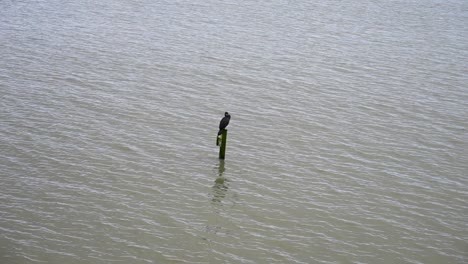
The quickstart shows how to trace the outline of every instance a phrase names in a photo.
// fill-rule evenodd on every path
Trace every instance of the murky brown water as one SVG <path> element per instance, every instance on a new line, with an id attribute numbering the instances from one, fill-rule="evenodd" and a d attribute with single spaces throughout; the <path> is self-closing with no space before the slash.
<path id="1" fill-rule="evenodd" d="M 0 263 L 466 263 L 468 259 L 468 168 L 467 9 L 467 1 L 373 1 L 362 3 L 351 1 L 115 1 L 0 1 Z M 219 162 L 215 138 L 219 121 L 226 110 L 232 114 L 225 162 Z"/>

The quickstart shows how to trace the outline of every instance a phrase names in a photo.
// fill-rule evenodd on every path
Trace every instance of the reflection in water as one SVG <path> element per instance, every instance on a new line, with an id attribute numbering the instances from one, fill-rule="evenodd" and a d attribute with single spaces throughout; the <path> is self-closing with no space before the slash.
<path id="1" fill-rule="evenodd" d="M 216 178 L 214 186 L 212 187 L 213 191 L 213 197 L 212 202 L 215 203 L 221 203 L 223 198 L 227 195 L 226 194 L 228 187 L 226 184 L 226 180 L 223 175 L 223 174 L 225 170 L 224 164 L 225 160 L 220 160 L 219 163 L 220 161 L 218 168 L 218 177 Z"/>

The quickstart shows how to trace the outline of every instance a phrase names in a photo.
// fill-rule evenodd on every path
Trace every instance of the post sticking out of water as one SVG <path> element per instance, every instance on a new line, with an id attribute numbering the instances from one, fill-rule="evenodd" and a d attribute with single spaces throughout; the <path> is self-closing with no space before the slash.
<path id="1" fill-rule="evenodd" d="M 220 136 L 221 138 L 221 142 L 219 154 L 219 159 L 220 159 L 224 160 L 225 158 L 226 143 L 227 137 L 227 130 L 223 128 L 222 133 Z"/>

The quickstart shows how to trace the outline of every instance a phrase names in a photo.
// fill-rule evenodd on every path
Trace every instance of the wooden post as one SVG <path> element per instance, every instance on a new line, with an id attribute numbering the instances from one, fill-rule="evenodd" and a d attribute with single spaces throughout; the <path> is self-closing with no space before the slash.
<path id="1" fill-rule="evenodd" d="M 219 159 L 220 159 L 224 160 L 225 158 L 226 143 L 227 137 L 227 130 L 225 129 L 222 130 L 221 139 L 221 144 L 219 154 Z"/>

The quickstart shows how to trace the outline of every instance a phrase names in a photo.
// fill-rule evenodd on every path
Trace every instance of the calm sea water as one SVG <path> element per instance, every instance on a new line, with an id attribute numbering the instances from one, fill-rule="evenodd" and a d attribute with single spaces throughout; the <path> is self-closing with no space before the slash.
<path id="1" fill-rule="evenodd" d="M 464 0 L 340 1 L 200 1 L 57 1 L 22 1 L 0 0 L 0 262 L 5 264 L 44 263 L 464 263 L 468 262 L 468 2 Z M 219 160 L 215 141 L 218 123 L 226 110 L 232 114 L 225 162 Z"/>

